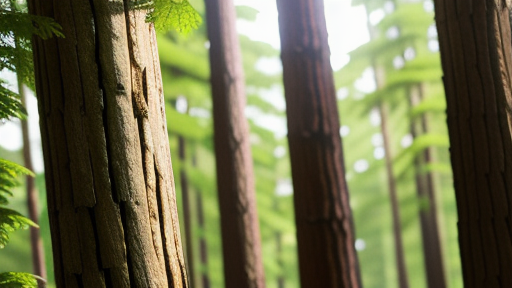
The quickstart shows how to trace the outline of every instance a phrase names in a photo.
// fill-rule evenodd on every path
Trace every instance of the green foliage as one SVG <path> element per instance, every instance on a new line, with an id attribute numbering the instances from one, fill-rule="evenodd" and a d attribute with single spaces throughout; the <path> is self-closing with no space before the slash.
<path id="1" fill-rule="evenodd" d="M 5 247 L 9 240 L 9 236 L 8 233 L 16 230 L 23 229 L 27 229 L 29 226 L 38 227 L 35 223 L 30 220 L 19 213 L 11 209 L 0 207 L 0 249 Z"/>
<path id="2" fill-rule="evenodd" d="M 6 272 L 4 273 L 0 273 L 0 288 L 25 288 L 38 287 L 37 283 L 37 279 L 42 279 L 38 277 L 37 278 L 33 275 L 28 273 L 14 272 Z"/>
<path id="3" fill-rule="evenodd" d="M 197 29 L 202 22 L 202 18 L 194 8 L 190 4 L 187 0 L 155 0 L 150 2 L 152 5 L 152 9 L 147 18 L 148 21 L 154 22 L 156 29 L 164 31 L 172 28 L 183 34 L 187 34 L 194 29 Z"/>
<path id="4" fill-rule="evenodd" d="M 18 176 L 23 175 L 29 175 L 33 176 L 33 173 L 25 168 L 16 164 L 0 158 L 0 205 L 4 205 L 8 204 L 7 196 L 12 196 L 11 189 L 16 186 L 19 185 Z M 9 240 L 8 233 L 20 229 L 25 229 L 31 226 L 38 226 L 30 220 L 14 210 L 8 209 L 0 206 L 0 248 L 6 247 L 5 246 Z"/>
<path id="5" fill-rule="evenodd" d="M 17 94 L 1 85 L 5 83 L 1 78 L 0 80 L 0 119 L 4 119 L 12 117 L 23 119 L 26 115 L 26 112 Z"/>

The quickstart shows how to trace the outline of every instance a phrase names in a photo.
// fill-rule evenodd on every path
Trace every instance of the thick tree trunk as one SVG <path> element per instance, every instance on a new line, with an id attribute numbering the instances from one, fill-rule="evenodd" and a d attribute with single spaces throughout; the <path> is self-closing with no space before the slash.
<path id="1" fill-rule="evenodd" d="M 426 205 L 420 205 L 420 222 L 421 226 L 423 250 L 427 283 L 429 288 L 445 288 L 446 284 L 442 250 L 439 232 L 437 216 L 437 211 L 434 175 L 431 171 L 423 171 L 425 166 L 432 162 L 432 148 L 428 147 L 415 157 L 415 182 L 418 197 L 420 201 L 426 201 Z M 414 140 L 417 136 L 428 134 L 428 120 L 427 115 L 422 114 L 417 124 L 413 119 L 410 130 Z M 423 99 L 423 84 L 420 83 L 411 88 L 409 92 L 411 108 L 419 104 Z"/>
<path id="2" fill-rule="evenodd" d="M 357 255 L 354 246 L 355 239 L 347 186 L 344 176 L 344 162 L 339 131 L 340 127 L 327 38 L 323 1 L 317 0 L 277 0 L 282 51 L 283 73 L 287 107 L 288 133 L 294 193 L 295 216 L 297 231 L 299 266 L 301 284 L 302 288 L 319 287 L 361 287 Z"/>
<path id="3" fill-rule="evenodd" d="M 189 277 L 189 281 L 190 287 L 195 287 L 194 266 L 193 247 L 192 226 L 190 196 L 190 192 L 188 183 L 188 179 L 185 166 L 186 164 L 186 149 L 185 140 L 182 136 L 178 136 L 178 148 L 179 158 L 181 162 L 180 178 L 181 188 L 181 193 L 182 199 L 185 234 L 185 246 L 187 265 L 187 269 Z"/>
<path id="4" fill-rule="evenodd" d="M 241 55 L 238 40 L 235 24 L 235 10 L 232 0 L 206 0 L 207 25 L 210 44 L 211 82 L 213 102 L 214 137 L 216 159 L 217 183 L 220 207 L 225 281 L 227 288 L 236 288 L 243 287 L 252 288 L 265 286 L 261 252 L 260 237 L 255 197 L 253 170 L 249 139 L 249 127 L 244 115 L 245 101 L 245 89 Z"/>
<path id="5" fill-rule="evenodd" d="M 34 227 L 30 227 L 30 237 L 33 273 L 47 280 L 47 275 L 44 257 L 44 250 L 39 228 Z M 32 176 L 26 176 L 26 182 L 27 202 L 29 217 L 33 222 L 37 224 L 39 223 L 38 198 L 38 192 L 35 183 L 35 178 Z M 34 171 L 32 160 L 31 145 L 30 141 L 28 120 L 22 120 L 21 123 L 23 143 L 23 155 L 25 168 Z M 18 77 L 18 89 L 21 100 L 24 107 L 27 107 L 26 102 L 26 96 L 21 77 Z M 45 287 L 41 280 L 38 284 L 39 287 Z"/>
<path id="6" fill-rule="evenodd" d="M 472 1 L 434 0 L 447 102 L 447 118 L 451 147 L 451 159 L 453 170 L 459 220 L 458 225 L 464 283 L 466 287 L 512 287 L 512 246 L 510 212 L 512 205 L 512 146 L 510 125 L 512 100 L 512 80 L 510 72 L 512 68 L 512 56 L 508 2 L 503 0 L 484 0 Z"/>
<path id="7" fill-rule="evenodd" d="M 155 34 L 152 25 L 145 22 L 145 11 L 128 9 L 128 2 L 99 0 L 87 1 L 64 0 L 54 1 L 29 1 L 29 9 L 32 14 L 54 17 L 63 27 L 66 39 L 36 40 L 33 42 L 35 61 L 36 83 L 39 100 L 39 109 L 54 260 L 55 277 L 58 287 L 187 287 L 187 277 L 182 250 L 164 111 L 164 102 Z"/>

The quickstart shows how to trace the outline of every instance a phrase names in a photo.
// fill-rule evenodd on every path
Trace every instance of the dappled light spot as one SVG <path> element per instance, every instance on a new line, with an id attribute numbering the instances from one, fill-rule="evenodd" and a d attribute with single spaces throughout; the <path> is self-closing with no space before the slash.
<path id="1" fill-rule="evenodd" d="M 437 28 L 434 22 L 432 25 L 430 25 L 427 31 L 427 34 L 428 38 L 435 38 L 437 39 L 438 34 L 437 32 Z"/>
<path id="2" fill-rule="evenodd" d="M 339 100 L 343 100 L 347 98 L 349 94 L 349 92 L 348 88 L 344 87 L 343 87 L 339 89 L 338 88 L 337 95 L 337 99 Z"/>
<path id="3" fill-rule="evenodd" d="M 354 164 L 354 170 L 358 173 L 362 173 L 368 170 L 369 166 L 368 160 L 362 159 L 357 161 Z"/>
<path id="4" fill-rule="evenodd" d="M 291 179 L 281 179 L 277 181 L 277 184 L 275 190 L 275 194 L 282 197 L 292 195 L 293 193 L 293 187 Z"/>
<path id="5" fill-rule="evenodd" d="M 371 93 L 375 91 L 376 90 L 375 75 L 374 71 L 372 67 L 367 67 L 363 72 L 360 78 L 357 79 L 354 84 L 354 87 L 358 90 L 364 93 Z"/>
<path id="6" fill-rule="evenodd" d="M 378 160 L 383 159 L 385 155 L 385 151 L 383 147 L 378 147 L 374 149 L 374 158 Z"/>
<path id="7" fill-rule="evenodd" d="M 189 111 L 189 115 L 193 117 L 204 118 L 210 118 L 210 112 L 209 110 L 197 107 L 191 107 Z"/>
<path id="8" fill-rule="evenodd" d="M 406 148 L 412 145 L 413 141 L 413 138 L 411 134 L 406 134 L 403 138 L 402 136 L 401 143 L 400 141 L 402 147 L 405 148 Z"/>
<path id="9" fill-rule="evenodd" d="M 438 52 L 439 50 L 439 44 L 438 40 L 429 40 L 428 45 L 429 50 L 432 52 Z"/>
<path id="10" fill-rule="evenodd" d="M 281 60 L 277 57 L 259 57 L 255 64 L 255 69 L 267 75 L 277 75 L 281 73 L 282 73 L 282 64 Z"/>
<path id="11" fill-rule="evenodd" d="M 371 142 L 374 147 L 381 147 L 383 144 L 383 137 L 381 133 L 376 133 L 372 135 Z"/>
<path id="12" fill-rule="evenodd" d="M 408 47 L 404 52 L 404 59 L 408 61 L 409 61 L 413 60 L 416 56 L 416 52 L 414 48 L 412 47 Z"/>
<path id="13" fill-rule="evenodd" d="M 373 126 L 379 126 L 381 122 L 381 118 L 379 110 L 377 108 L 373 108 L 370 112 L 370 122 L 372 125 Z"/>
<path id="14" fill-rule="evenodd" d="M 177 107 L 175 107 L 178 112 L 184 114 L 186 113 L 188 108 L 188 104 L 187 100 L 185 96 L 180 95 L 180 96 L 177 97 L 175 105 Z"/>
<path id="15" fill-rule="evenodd" d="M 434 5 L 432 1 L 430 0 L 423 2 L 423 7 L 426 12 L 433 12 L 434 10 Z"/>
<path id="16" fill-rule="evenodd" d="M 348 126 L 344 125 L 340 127 L 340 136 L 342 137 L 346 137 L 350 132 L 350 128 Z"/>
<path id="17" fill-rule="evenodd" d="M 383 9 L 376 9 L 369 14 L 369 22 L 374 26 L 378 24 L 385 16 L 385 13 Z"/>
<path id="18" fill-rule="evenodd" d="M 273 153 L 275 158 L 281 158 L 285 156 L 286 154 L 286 148 L 283 146 L 278 146 L 274 149 Z"/>
<path id="19" fill-rule="evenodd" d="M 391 40 L 397 39 L 400 35 L 400 31 L 398 27 L 399 26 L 391 26 L 386 32 L 386 37 Z"/>
<path id="20" fill-rule="evenodd" d="M 405 63 L 404 58 L 401 56 L 396 56 L 393 60 L 393 65 L 396 70 L 398 70 L 404 67 Z"/>
<path id="21" fill-rule="evenodd" d="M 366 244 L 364 240 L 362 239 L 356 239 L 355 244 L 355 248 L 357 251 L 361 251 L 365 250 L 366 246 Z"/>
<path id="22" fill-rule="evenodd" d="M 385 1 L 384 8 L 385 12 L 389 14 L 393 12 L 394 12 L 395 8 L 395 4 L 394 1 L 387 1 L 386 3 Z"/>

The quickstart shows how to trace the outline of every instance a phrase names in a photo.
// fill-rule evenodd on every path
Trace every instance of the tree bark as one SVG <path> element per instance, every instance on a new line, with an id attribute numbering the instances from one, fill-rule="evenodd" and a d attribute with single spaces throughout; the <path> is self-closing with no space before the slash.
<path id="1" fill-rule="evenodd" d="M 425 166 L 433 162 L 432 147 L 428 147 L 415 157 L 415 181 L 418 198 L 421 202 L 427 205 L 420 205 L 420 220 L 425 268 L 428 287 L 435 288 L 446 288 L 446 282 L 441 243 L 439 232 L 437 216 L 437 210 L 434 175 L 432 171 L 423 171 Z M 420 116 L 419 123 L 415 123 L 414 118 L 411 122 L 411 134 L 415 140 L 419 135 L 428 134 L 428 119 L 426 114 Z M 420 83 L 410 88 L 409 94 L 410 98 L 411 108 L 419 104 L 423 99 L 423 84 Z"/>
<path id="2" fill-rule="evenodd" d="M 43 244 L 40 234 L 39 228 L 34 227 L 30 227 L 30 237 L 33 273 L 47 280 L 47 275 L 45 263 Z M 39 224 L 38 197 L 38 192 L 35 183 L 35 178 L 32 176 L 26 176 L 27 207 L 28 207 L 29 218 L 35 223 Z M 28 120 L 26 119 L 21 121 L 23 145 L 23 152 L 24 166 L 31 171 L 34 171 L 34 167 L 32 162 L 31 143 L 30 145 L 29 127 Z M 18 77 L 18 90 L 23 106 L 27 108 L 26 101 L 26 96 L 23 83 L 21 77 Z M 44 283 L 40 280 L 38 280 L 38 287 L 44 287 Z"/>
<path id="3" fill-rule="evenodd" d="M 459 220 L 458 224 L 463 276 L 465 287 L 512 287 L 512 276 L 509 272 L 512 268 L 512 246 L 510 212 L 512 204 L 512 146 L 510 125 L 512 100 L 511 89 L 512 56 L 508 2 L 500 0 L 456 1 L 435 0 L 435 9 L 444 77 L 443 77 L 447 101 L 447 120 L 451 145 L 451 159 L 453 170 Z"/>
<path id="4" fill-rule="evenodd" d="M 185 166 L 186 162 L 186 149 L 185 140 L 182 136 L 178 136 L 178 148 L 179 158 L 181 162 L 180 178 L 182 199 L 184 223 L 185 227 L 185 242 L 187 270 L 188 271 L 190 287 L 195 287 L 195 281 L 193 249 L 192 224 L 191 214 L 190 193 L 188 182 L 188 179 Z"/>
<path id="5" fill-rule="evenodd" d="M 301 286 L 305 288 L 314 287 L 361 287 L 357 255 L 354 246 L 355 239 L 347 185 L 344 176 L 344 162 L 339 131 L 340 127 L 328 44 L 323 2 L 318 0 L 277 0 L 278 6 L 285 93 L 287 106 L 288 136 L 294 193 L 295 217 L 297 232 L 299 267 Z"/>
<path id="6" fill-rule="evenodd" d="M 393 237 L 395 249 L 396 266 L 399 288 L 409 288 L 407 268 L 405 257 L 402 235 L 400 208 L 395 178 L 393 170 L 393 160 L 391 148 L 389 131 L 387 122 L 388 120 L 388 116 L 387 108 L 384 103 L 378 103 L 378 109 L 381 120 L 380 123 L 384 149 L 385 153 L 385 161 L 386 175 L 391 206 L 392 214 Z M 383 88 L 381 79 L 376 80 L 378 88 Z M 376 70 L 376 75 L 379 74 Z"/>
<path id="7" fill-rule="evenodd" d="M 34 39 L 33 44 L 38 99 L 45 168 L 49 215 L 53 247 L 55 278 L 58 287 L 187 287 L 187 275 L 182 251 L 166 125 L 162 87 L 155 33 L 152 25 L 145 22 L 145 10 L 129 10 L 128 1 L 90 0 L 32 1 L 28 2 L 30 14 L 53 17 L 62 25 L 65 38 L 48 40 Z"/>
<path id="8" fill-rule="evenodd" d="M 235 24 L 235 10 L 232 0 L 205 0 L 208 34 L 210 42 L 210 57 L 211 85 L 213 101 L 214 141 L 216 160 L 217 182 L 220 207 L 225 283 L 227 288 L 249 287 L 247 288 L 265 287 L 264 276 L 261 254 L 260 236 L 255 197 L 253 170 L 249 139 L 249 127 L 244 115 L 245 101 L 245 88 L 240 49 Z"/>
<path id="9" fill-rule="evenodd" d="M 207 269 L 208 265 L 208 255 L 206 238 L 204 235 L 205 224 L 204 221 L 204 212 L 202 196 L 200 192 L 201 191 L 197 191 L 196 198 L 197 203 L 198 221 L 198 225 L 202 232 L 201 236 L 199 240 L 200 248 L 200 258 L 202 267 L 201 280 L 203 288 L 210 288 L 210 282 Z"/>

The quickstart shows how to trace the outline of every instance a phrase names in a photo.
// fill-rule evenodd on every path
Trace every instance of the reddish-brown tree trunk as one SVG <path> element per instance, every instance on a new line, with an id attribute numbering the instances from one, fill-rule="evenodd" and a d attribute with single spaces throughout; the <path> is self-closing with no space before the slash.
<path id="1" fill-rule="evenodd" d="M 340 127 L 328 45 L 323 0 L 277 0 L 281 42 L 284 84 L 287 107 L 288 133 L 294 193 L 295 216 L 297 232 L 299 267 L 302 288 L 331 287 L 360 287 L 360 276 L 357 256 L 354 245 L 353 223 L 344 171 L 343 154 L 339 132 Z"/>
<path id="2" fill-rule="evenodd" d="M 512 101 L 512 61 L 511 36 L 508 6 L 510 1 L 498 0 L 480 0 L 474 1 L 452 0 L 434 0 L 447 104 L 447 120 L 451 145 L 450 151 L 453 170 L 459 220 L 458 224 L 460 248 L 464 283 L 465 287 L 512 287 L 512 236 L 511 216 L 512 202 L 512 143 L 510 126 Z"/>
<path id="3" fill-rule="evenodd" d="M 56 284 L 60 287 L 188 287 L 181 242 L 169 148 L 163 95 L 155 32 L 151 24 L 146 23 L 146 11 L 128 9 L 129 3 L 121 0 L 61 1 L 31 1 L 28 6 L 31 14 L 53 17 L 62 25 L 65 38 L 48 40 L 34 39 L 33 46 L 41 131 Z"/>
<path id="4" fill-rule="evenodd" d="M 30 227 L 30 237 L 33 273 L 45 279 L 47 278 L 46 268 L 44 258 L 44 250 L 39 228 Z M 35 183 L 35 178 L 31 176 L 26 176 L 26 182 L 27 202 L 29 217 L 33 222 L 37 224 L 39 223 L 38 199 L 38 192 Z M 32 161 L 31 145 L 30 141 L 28 120 L 22 120 L 21 122 L 23 145 L 23 150 L 24 166 L 29 170 L 34 171 L 34 167 Z M 27 107 L 25 92 L 21 77 L 18 77 L 18 89 L 21 100 L 24 107 Z M 38 282 L 39 287 L 44 287 L 43 282 Z"/>
<path id="5" fill-rule="evenodd" d="M 185 140 L 182 136 L 178 136 L 178 155 L 181 162 L 180 178 L 181 190 L 182 201 L 185 233 L 185 246 L 186 256 L 190 287 L 195 287 L 195 281 L 193 249 L 192 222 L 191 215 L 190 192 L 188 183 L 188 179 L 185 166 L 186 166 L 186 147 Z"/>
<path id="6" fill-rule="evenodd" d="M 395 258 L 396 258 L 398 282 L 400 288 L 409 288 L 407 268 L 405 260 L 404 246 L 403 244 L 401 224 L 400 208 L 395 178 L 393 170 L 393 162 L 388 123 L 387 124 L 388 119 L 387 110 L 384 103 L 378 103 L 379 114 L 381 119 L 380 123 L 384 149 L 385 153 L 385 160 L 386 176 L 390 198 L 392 214 L 393 237 L 395 249 Z M 382 87 L 380 80 L 377 80 L 377 87 Z"/>
<path id="7" fill-rule="evenodd" d="M 252 288 L 265 286 L 263 267 L 261 257 L 260 237 L 255 197 L 253 170 L 249 139 L 249 129 L 244 114 L 246 100 L 243 69 L 241 56 L 235 24 L 235 9 L 232 0 L 205 0 L 208 34 L 210 42 L 211 85 L 213 102 L 214 138 L 216 159 L 217 183 L 220 207 L 225 281 L 227 288 L 236 288 L 243 287 Z"/>
<path id="8" fill-rule="evenodd" d="M 426 275 L 428 287 L 434 288 L 445 288 L 446 284 L 442 250 L 439 232 L 437 216 L 437 207 L 436 203 L 434 174 L 430 171 L 424 171 L 425 166 L 432 163 L 432 148 L 428 147 L 423 151 L 417 155 L 414 162 L 415 168 L 415 181 L 418 198 L 425 205 L 420 205 L 420 222 L 421 226 L 423 250 Z M 424 114 L 419 117 L 417 124 L 413 119 L 411 123 L 411 134 L 415 140 L 417 136 L 428 134 L 428 116 Z M 423 99 L 423 84 L 420 83 L 411 88 L 409 92 L 411 108 L 419 104 Z"/>
<path id="9" fill-rule="evenodd" d="M 201 191 L 197 191 L 196 202 L 197 200 L 198 224 L 199 228 L 202 232 L 199 240 L 200 254 L 200 258 L 202 267 L 201 280 L 203 288 L 210 288 L 210 282 L 207 270 L 208 264 L 208 255 L 206 238 L 204 235 L 205 224 L 204 219 L 204 212 L 202 196 L 200 192 Z"/>

